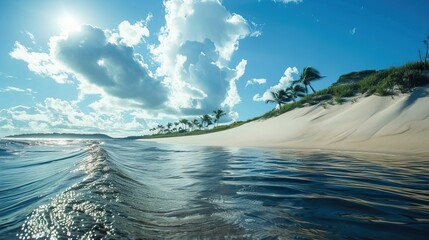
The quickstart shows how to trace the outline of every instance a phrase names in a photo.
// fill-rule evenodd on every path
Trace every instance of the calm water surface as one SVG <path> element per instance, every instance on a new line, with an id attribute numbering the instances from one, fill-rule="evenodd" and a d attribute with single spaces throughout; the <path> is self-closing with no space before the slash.
<path id="1" fill-rule="evenodd" d="M 381 155 L 287 151 L 257 149 L 217 148 L 158 144 L 136 141 L 117 140 L 105 141 L 71 140 L 0 140 L 0 239 L 52 238 L 95 239 L 211 238 L 224 239 L 426 239 L 429 234 L 429 159 Z"/>

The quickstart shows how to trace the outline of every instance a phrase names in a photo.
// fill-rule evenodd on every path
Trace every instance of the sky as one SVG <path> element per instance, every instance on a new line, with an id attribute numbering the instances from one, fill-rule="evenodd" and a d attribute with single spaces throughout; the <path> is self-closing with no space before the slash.
<path id="1" fill-rule="evenodd" d="M 293 79 L 297 79 L 301 70 L 308 65 L 317 68 L 325 78 L 314 83 L 315 90 L 325 88 L 337 80 L 340 75 L 351 72 L 370 69 L 379 70 L 418 60 L 418 50 L 425 51 L 422 41 L 429 35 L 429 1 L 425 0 L 249 0 L 207 0 L 203 1 L 183 0 L 114 1 L 110 0 L 2 0 L 0 4 L 0 28 L 3 32 L 0 39 L 0 138 L 11 134 L 63 132 L 88 133 L 104 133 L 117 137 L 146 134 L 151 127 L 185 118 L 190 120 L 222 108 L 227 114 L 220 122 L 225 123 L 253 118 L 274 108 L 275 104 L 266 104 L 270 91 L 287 87 Z"/>

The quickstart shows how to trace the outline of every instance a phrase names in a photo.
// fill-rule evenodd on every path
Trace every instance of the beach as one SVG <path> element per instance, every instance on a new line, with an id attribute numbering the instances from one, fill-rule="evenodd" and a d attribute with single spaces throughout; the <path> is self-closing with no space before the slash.
<path id="1" fill-rule="evenodd" d="M 379 96 L 359 97 L 352 101 L 334 105 L 322 104 L 296 109 L 273 118 L 253 121 L 233 129 L 209 134 L 192 136 L 143 140 L 163 143 L 186 144 L 209 146 L 254 147 L 263 147 L 288 149 L 313 149 L 366 152 L 399 154 L 419 156 L 429 156 L 429 85 L 415 89 L 411 94 L 402 94 L 395 96 Z"/>

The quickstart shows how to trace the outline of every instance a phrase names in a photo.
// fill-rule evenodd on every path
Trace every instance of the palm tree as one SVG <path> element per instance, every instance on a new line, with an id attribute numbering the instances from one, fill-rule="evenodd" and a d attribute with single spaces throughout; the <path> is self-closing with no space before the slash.
<path id="1" fill-rule="evenodd" d="M 292 101 L 291 97 L 288 95 L 284 89 L 281 89 L 276 92 L 271 92 L 272 96 L 272 99 L 266 100 L 266 103 L 277 103 L 279 108 L 280 108 L 282 104 Z"/>
<path id="2" fill-rule="evenodd" d="M 325 77 L 320 75 L 319 71 L 314 68 L 309 66 L 310 67 L 305 67 L 303 71 L 300 76 L 300 79 L 292 82 L 293 84 L 300 83 L 304 85 L 306 94 L 308 95 L 308 85 L 315 94 L 316 90 L 312 87 L 311 82 L 312 81 L 318 80 Z"/>
<path id="3" fill-rule="evenodd" d="M 193 127 L 193 123 L 189 121 L 188 121 L 187 125 L 189 129 L 189 131 L 191 131 Z"/>
<path id="4" fill-rule="evenodd" d="M 167 131 L 170 132 L 171 132 L 171 128 L 173 125 L 173 124 L 169 122 L 170 123 L 167 123 L 166 127 L 167 125 Z"/>
<path id="5" fill-rule="evenodd" d="M 287 95 L 291 97 L 292 101 L 296 102 L 295 98 L 304 97 L 305 95 L 305 91 L 306 93 L 305 87 L 300 84 L 295 84 L 285 89 Z"/>
<path id="6" fill-rule="evenodd" d="M 186 119 L 181 119 L 179 122 L 183 124 L 183 128 L 182 129 L 186 130 L 186 128 L 188 124 L 189 121 Z"/>
<path id="7" fill-rule="evenodd" d="M 202 128 L 198 126 L 201 124 L 199 123 L 198 119 L 193 119 L 192 122 L 194 126 L 199 128 L 200 129 Z"/>
<path id="8" fill-rule="evenodd" d="M 223 116 L 227 114 L 221 109 L 216 109 L 218 110 L 213 111 L 215 120 L 214 121 L 216 126 L 218 126 L 219 122 L 219 119 Z"/>
<path id="9" fill-rule="evenodd" d="M 201 118 L 201 122 L 203 127 L 208 128 L 209 125 L 213 124 L 212 121 L 212 119 L 210 115 L 206 114 L 200 117 Z"/>
<path id="10" fill-rule="evenodd" d="M 163 132 L 164 128 L 164 126 L 163 125 L 159 125 L 157 126 L 158 132 L 158 134 L 161 134 Z"/>
<path id="11" fill-rule="evenodd" d="M 429 55 L 429 35 L 427 38 L 423 40 L 423 42 L 426 48 L 426 52 L 424 60 L 424 65 L 425 69 L 427 67 L 429 58 L 428 59 Z"/>

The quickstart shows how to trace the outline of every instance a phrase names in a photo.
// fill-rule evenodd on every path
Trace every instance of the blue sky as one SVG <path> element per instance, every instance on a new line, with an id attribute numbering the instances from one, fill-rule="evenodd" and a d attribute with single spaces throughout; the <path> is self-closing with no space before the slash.
<path id="1" fill-rule="evenodd" d="M 378 70 L 418 60 L 418 49 L 424 51 L 422 41 L 429 33 L 429 2 L 425 0 L 358 0 L 292 1 L 284 0 L 164 1 L 152 0 L 144 1 L 82 0 L 70 1 L 38 0 L 0 1 L 1 27 L 3 31 L 0 48 L 0 137 L 12 134 L 35 132 L 76 132 L 87 133 L 102 132 L 117 136 L 146 134 L 148 128 L 185 118 L 191 119 L 219 108 L 224 109 L 228 114 L 224 121 L 244 120 L 260 115 L 273 108 L 274 104 L 265 104 L 269 91 L 283 87 L 298 77 L 299 71 L 308 65 L 317 68 L 326 78 L 313 84 L 316 89 L 322 89 L 333 83 L 341 74 L 368 69 Z"/>

